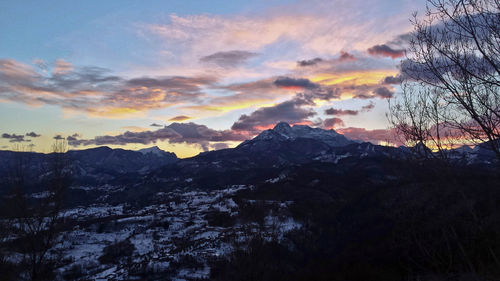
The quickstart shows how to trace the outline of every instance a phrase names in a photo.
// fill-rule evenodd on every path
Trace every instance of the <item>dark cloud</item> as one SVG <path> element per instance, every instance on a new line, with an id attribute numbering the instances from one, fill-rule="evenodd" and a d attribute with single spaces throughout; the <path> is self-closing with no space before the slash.
<path id="1" fill-rule="evenodd" d="M 341 90 L 340 88 L 336 88 L 320 87 L 320 88 L 310 91 L 303 93 L 297 93 L 295 97 L 297 99 L 307 100 L 310 104 L 314 105 L 314 99 L 318 99 L 326 101 L 329 101 L 333 99 L 337 99 L 341 97 Z"/>
<path id="2" fill-rule="evenodd" d="M 404 49 L 394 49 L 389 46 L 385 44 L 381 44 L 383 45 L 376 45 L 372 47 L 367 50 L 369 54 L 375 56 L 379 56 L 390 57 L 394 59 L 397 58 L 404 56 Z"/>
<path id="3" fill-rule="evenodd" d="M 275 89 L 274 81 L 277 79 L 269 78 L 268 79 L 264 79 L 250 82 L 242 83 L 237 83 L 218 87 L 221 89 L 233 91 L 241 93 L 254 92 L 260 92 L 267 91 L 265 92 L 271 91 L 274 87 Z"/>
<path id="4" fill-rule="evenodd" d="M 49 83 L 46 84 L 47 89 L 55 91 L 64 89 L 66 91 L 70 91 L 89 90 L 101 87 L 102 86 L 109 86 L 114 83 L 123 80 L 122 78 L 110 74 L 110 70 L 104 68 L 93 66 L 86 66 L 75 69 L 67 68 L 62 72 L 53 72 L 51 76 L 46 78 Z"/>
<path id="5" fill-rule="evenodd" d="M 88 140 L 80 139 L 81 137 L 81 135 L 77 133 L 76 133 L 72 135 L 67 137 L 66 140 L 68 141 L 68 145 L 71 146 L 88 145 L 93 144 Z"/>
<path id="6" fill-rule="evenodd" d="M 340 62 L 355 61 L 356 57 L 352 54 L 348 52 L 344 51 L 341 51 L 338 58 L 326 60 L 318 57 L 310 60 L 303 60 L 297 61 L 297 66 L 302 67 L 315 66 L 319 64 L 334 64 Z"/>
<path id="7" fill-rule="evenodd" d="M 225 143 L 214 143 L 210 145 L 210 148 L 214 149 L 212 150 L 217 150 L 229 148 L 229 146 Z"/>
<path id="8" fill-rule="evenodd" d="M 361 111 L 365 112 L 369 112 L 370 111 L 375 107 L 375 103 L 371 102 L 367 105 L 363 106 L 362 107 Z"/>
<path id="9" fill-rule="evenodd" d="M 400 84 L 402 81 L 402 77 L 399 75 L 395 75 L 397 76 L 388 76 L 383 79 L 382 84 L 390 85 L 395 84 Z"/>
<path id="10" fill-rule="evenodd" d="M 347 128 L 337 129 L 337 133 L 338 132 L 344 135 L 350 139 L 366 141 L 371 142 L 375 144 L 379 144 L 382 142 L 394 142 L 397 140 L 395 132 L 393 129 L 382 129 L 368 130 L 364 128 L 359 128 L 349 127 Z M 396 142 L 397 145 L 401 143 Z"/>
<path id="11" fill-rule="evenodd" d="M 345 115 L 358 115 L 359 111 L 357 110 L 346 110 L 331 108 L 325 110 L 325 114 L 330 115 L 342 116 Z"/>
<path id="12" fill-rule="evenodd" d="M 30 142 L 30 140 L 26 140 L 24 135 L 20 135 L 4 133 L 2 134 L 2 138 L 7 139 L 12 143 L 21 142 Z"/>
<path id="13" fill-rule="evenodd" d="M 323 61 L 324 60 L 318 57 L 310 60 L 302 60 L 297 62 L 297 65 L 301 67 L 312 66 L 317 64 Z"/>
<path id="14" fill-rule="evenodd" d="M 274 81 L 274 85 L 275 85 L 282 88 L 291 89 L 315 89 L 319 88 L 319 85 L 312 82 L 309 79 L 301 78 L 279 77 Z"/>
<path id="15" fill-rule="evenodd" d="M 244 141 L 248 136 L 240 133 L 229 130 L 215 130 L 203 125 L 196 124 L 197 123 L 173 123 L 160 129 L 153 131 L 134 132 L 126 131 L 125 133 L 113 136 L 108 135 L 102 136 L 97 136 L 92 139 L 86 139 L 68 138 L 68 143 L 70 146 L 91 145 L 115 145 L 138 144 L 150 144 L 159 141 L 168 141 L 171 143 L 180 143 L 195 144 L 201 146 L 204 150 L 208 150 L 211 142 L 238 141 Z"/>
<path id="16" fill-rule="evenodd" d="M 155 88 L 168 89 L 172 91 L 180 91 L 195 92 L 199 90 L 199 85 L 211 85 L 217 81 L 214 77 L 206 76 L 192 77 L 175 76 L 171 77 L 165 77 L 153 78 L 147 77 L 137 78 L 131 79 L 126 82 L 128 86 L 139 87 L 146 87 Z"/>
<path id="17" fill-rule="evenodd" d="M 76 133 L 72 135 L 67 137 L 66 140 L 69 142 L 67 143 L 72 142 L 74 142 L 78 140 L 76 139 L 81 137 L 82 136 L 77 133 Z"/>
<path id="18" fill-rule="evenodd" d="M 234 50 L 232 51 L 219 52 L 200 58 L 200 62 L 213 63 L 222 67 L 234 67 L 242 64 L 251 58 L 259 54 L 251 52 L 238 50 Z"/>
<path id="19" fill-rule="evenodd" d="M 155 127 L 162 127 L 164 126 L 156 123 L 152 123 L 151 125 L 150 123 L 150 126 Z"/>
<path id="20" fill-rule="evenodd" d="M 260 108 L 249 115 L 241 115 L 237 121 L 232 125 L 231 129 L 238 131 L 246 131 L 252 133 L 259 131 L 271 125 L 282 121 L 289 123 L 298 123 L 303 122 L 309 118 L 314 116 L 317 114 L 311 109 L 307 108 L 303 108 L 303 106 L 310 106 L 315 104 L 312 101 L 302 96 L 299 96 L 291 100 L 283 102 L 271 107 L 266 107 Z"/>
<path id="21" fill-rule="evenodd" d="M 58 140 L 64 140 L 65 138 L 58 134 L 59 135 L 55 135 L 53 138 L 53 139 Z"/>
<path id="22" fill-rule="evenodd" d="M 173 123 L 166 127 L 172 129 L 180 135 L 181 139 L 178 140 L 179 142 L 196 143 L 201 140 L 218 142 L 227 141 L 237 141 L 244 140 L 245 136 L 230 130 L 215 130 L 207 127 L 207 126 L 191 122 L 187 123 Z M 176 140 L 173 141 L 176 142 Z"/>
<path id="23" fill-rule="evenodd" d="M 355 61 L 356 59 L 357 58 L 353 55 L 347 52 L 343 51 L 341 51 L 339 56 L 338 61 L 344 62 L 345 61 Z"/>
<path id="24" fill-rule="evenodd" d="M 169 119 L 168 121 L 183 121 L 191 119 L 191 117 L 183 115 L 179 115 Z"/>
<path id="25" fill-rule="evenodd" d="M 373 92 L 377 97 L 382 98 L 389 98 L 393 97 L 394 94 L 395 93 L 386 87 L 379 87 L 374 90 L 373 91 Z"/>
<path id="26" fill-rule="evenodd" d="M 345 125 L 342 119 L 335 117 L 333 118 L 329 118 L 324 120 L 323 122 L 323 126 L 326 128 L 332 128 L 341 127 L 345 126 Z"/>
<path id="27" fill-rule="evenodd" d="M 362 93 L 358 93 L 354 95 L 354 98 L 363 99 L 371 99 L 375 97 L 373 94 Z"/>
<path id="28" fill-rule="evenodd" d="M 371 101 L 368 105 L 362 106 L 360 110 L 347 110 L 331 108 L 325 110 L 325 114 L 327 115 L 342 116 L 346 116 L 350 115 L 353 116 L 357 115 L 361 112 L 368 112 L 372 110 L 375 106 L 376 105 L 372 102 Z"/>
<path id="29" fill-rule="evenodd" d="M 394 94 L 394 92 L 390 89 L 386 87 L 382 86 L 381 87 L 377 87 L 372 90 L 369 92 L 360 91 L 354 95 L 354 98 L 365 99 L 381 98 L 384 99 L 392 98 Z"/>
<path id="30" fill-rule="evenodd" d="M 26 136 L 34 138 L 40 137 L 42 135 L 38 134 L 34 133 L 36 132 L 30 132 L 26 134 Z"/>

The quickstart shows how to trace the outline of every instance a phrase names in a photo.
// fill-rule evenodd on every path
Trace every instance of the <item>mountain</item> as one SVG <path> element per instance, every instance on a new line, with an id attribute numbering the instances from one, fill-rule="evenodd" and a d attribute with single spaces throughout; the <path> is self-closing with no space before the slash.
<path id="1" fill-rule="evenodd" d="M 263 167 L 274 167 L 308 162 L 318 156 L 323 155 L 337 148 L 355 144 L 357 143 L 348 139 L 344 136 L 335 132 L 334 130 L 325 130 L 302 125 L 296 125 L 292 127 L 288 124 L 284 122 L 279 122 L 273 129 L 265 130 L 253 139 L 245 141 L 233 149 L 228 149 L 203 153 L 193 158 L 194 161 L 204 163 L 208 162 L 213 163 L 218 161 L 219 166 L 226 163 L 231 167 L 238 165 L 242 167 L 256 166 Z"/>
<path id="2" fill-rule="evenodd" d="M 340 171 L 363 165 L 371 167 L 375 176 L 383 161 L 406 160 L 415 152 L 414 148 L 402 147 L 396 148 L 351 140 L 333 130 L 327 130 L 301 125 L 292 126 L 281 121 L 273 129 L 265 130 L 251 140 L 246 140 L 235 148 L 204 152 L 188 159 L 178 159 L 174 153 L 166 152 L 156 146 L 136 151 L 103 147 L 82 150 L 68 151 L 67 154 L 75 181 L 80 184 L 120 184 L 124 183 L 133 184 L 146 181 L 158 184 L 170 184 L 177 186 L 194 186 L 203 187 L 210 185 L 244 184 L 273 177 L 279 171 L 302 165 L 321 164 L 334 164 Z M 450 159 L 460 165 L 490 165 L 497 160 L 486 143 L 477 146 L 473 149 L 465 147 L 449 151 Z M 39 171 L 42 166 L 50 160 L 50 154 L 22 153 L 29 161 L 31 171 Z M 0 177 L 5 177 L 9 173 L 9 164 L 21 154 L 9 151 L 0 151 Z M 418 149 L 431 151 L 421 144 Z"/>
<path id="3" fill-rule="evenodd" d="M 341 147 L 355 142 L 332 130 L 326 130 L 318 128 L 314 128 L 304 125 L 294 125 L 293 127 L 284 122 L 279 122 L 273 129 L 265 130 L 252 140 L 246 141 L 239 146 L 248 146 L 263 141 L 293 141 L 299 139 L 308 139 L 322 142 L 331 147 Z"/>
<path id="4" fill-rule="evenodd" d="M 98 147 L 84 150 L 71 150 L 66 153 L 66 159 L 67 159 L 74 178 L 78 183 L 85 183 L 108 182 L 122 178 L 126 174 L 136 174 L 143 175 L 158 168 L 178 161 L 177 156 L 173 153 L 163 151 L 156 147 L 149 148 L 141 151 L 133 151 L 121 149 L 112 149 L 108 147 Z M 36 174 L 43 170 L 50 162 L 52 158 L 52 154 L 47 154 L 28 152 L 0 151 L 0 176 L 5 177 L 11 169 L 12 165 L 22 158 L 30 174 Z"/>
<path id="5" fill-rule="evenodd" d="M 312 163 L 328 163 L 337 164 L 350 162 L 342 168 L 360 164 L 360 158 L 364 161 L 369 158 L 376 159 L 375 163 L 379 163 L 384 159 L 401 153 L 396 148 L 380 146 L 369 143 L 360 143 L 349 139 L 333 130 L 326 130 L 300 125 L 291 126 L 281 121 L 273 129 L 265 130 L 253 139 L 245 141 L 233 149 L 225 149 L 201 153 L 197 156 L 179 161 L 161 168 L 151 174 L 150 181 L 165 184 L 171 183 L 180 186 L 197 186 L 237 184 L 244 184 L 269 178 L 279 171 L 299 165 L 308 165 Z"/>
<path id="6" fill-rule="evenodd" d="M 148 155 L 151 154 L 162 157 L 163 156 L 167 156 L 169 155 L 174 156 L 176 157 L 175 153 L 167 152 L 161 149 L 157 146 L 153 146 L 153 147 L 136 150 L 144 155 Z"/>
<path id="7" fill-rule="evenodd" d="M 381 171 L 381 167 L 386 163 L 397 161 L 401 162 L 415 157 L 415 150 L 422 152 L 433 153 L 430 149 L 421 144 L 413 148 L 383 146 L 370 143 L 351 140 L 333 130 L 327 130 L 300 125 L 291 126 L 281 121 L 273 129 L 265 130 L 251 140 L 247 140 L 234 148 L 205 152 L 191 158 L 181 160 L 153 171 L 149 178 L 153 182 L 164 184 L 170 183 L 177 186 L 204 187 L 211 185 L 247 184 L 257 181 L 271 178 L 285 170 L 298 166 L 313 165 L 335 165 L 339 171 L 346 171 L 363 167 L 371 172 L 372 177 L 379 177 L 388 174 Z M 484 152 L 485 147 L 481 146 L 473 150 L 450 151 L 450 159 L 458 165 L 489 165 L 496 161 L 492 154 Z"/>

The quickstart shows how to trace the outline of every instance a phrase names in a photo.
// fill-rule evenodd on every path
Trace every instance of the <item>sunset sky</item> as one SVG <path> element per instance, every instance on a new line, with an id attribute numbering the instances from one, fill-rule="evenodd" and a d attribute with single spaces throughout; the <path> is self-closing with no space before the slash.
<path id="1" fill-rule="evenodd" d="M 259 1 L 0 1 L 0 149 L 11 149 L 16 144 L 31 145 L 35 151 L 47 152 L 55 138 L 67 139 L 70 149 L 82 149 L 104 145 L 129 149 L 138 149 L 156 145 L 181 157 L 193 156 L 201 151 L 232 147 L 281 121 L 333 129 L 351 138 L 371 141 L 376 143 L 386 141 L 388 137 L 386 112 L 389 98 L 398 93 L 398 65 L 404 56 L 405 35 L 412 29 L 409 19 L 413 11 L 422 11 L 425 2 L 403 0 Z"/>

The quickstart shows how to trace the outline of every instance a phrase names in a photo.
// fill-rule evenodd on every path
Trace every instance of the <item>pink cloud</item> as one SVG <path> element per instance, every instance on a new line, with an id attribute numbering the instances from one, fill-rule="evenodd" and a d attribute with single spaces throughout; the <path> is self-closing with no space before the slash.
<path id="1" fill-rule="evenodd" d="M 351 139 L 356 140 L 360 140 L 374 143 L 375 144 L 379 144 L 385 142 L 394 143 L 399 145 L 403 144 L 397 139 L 396 135 L 396 131 L 393 129 L 381 129 L 369 130 L 362 128 L 349 127 L 345 128 L 337 129 L 337 132 L 342 134 Z"/>

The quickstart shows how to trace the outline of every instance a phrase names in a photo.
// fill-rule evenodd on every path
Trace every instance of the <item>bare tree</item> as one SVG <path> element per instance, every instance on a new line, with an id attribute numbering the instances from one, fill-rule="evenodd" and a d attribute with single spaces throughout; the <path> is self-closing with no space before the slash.
<path id="1" fill-rule="evenodd" d="M 29 161 L 30 152 L 18 151 L 14 160 L 10 181 L 12 193 L 7 197 L 7 218 L 10 236 L 14 239 L 12 249 L 22 257 L 20 264 L 20 274 L 17 278 L 28 280 L 48 280 L 52 278 L 53 262 L 48 251 L 55 245 L 62 222 L 60 214 L 64 197 L 65 190 L 69 183 L 68 162 L 66 158 L 66 143 L 62 140 L 57 140 L 52 147 L 52 153 L 48 154 L 39 164 L 34 161 Z M 42 166 L 37 172 L 37 166 Z"/>
<path id="2" fill-rule="evenodd" d="M 442 107 L 444 102 L 441 95 L 435 93 L 432 89 L 422 88 L 406 82 L 401 84 L 401 92 L 398 99 L 389 102 L 390 109 L 389 120 L 393 125 L 396 130 L 399 140 L 412 148 L 415 156 L 420 159 L 433 159 L 448 160 L 448 155 L 446 150 L 456 145 L 456 140 L 463 138 L 463 134 L 457 130 L 451 130 L 442 119 L 441 113 Z M 431 153 L 433 149 L 437 153 Z"/>
<path id="3" fill-rule="evenodd" d="M 420 19 L 416 13 L 411 21 L 415 29 L 411 34 L 407 51 L 407 58 L 401 64 L 401 74 L 403 82 L 403 93 L 390 106 L 390 120 L 408 143 L 419 142 L 431 146 L 441 152 L 450 145 L 450 139 L 457 143 L 467 143 L 476 144 L 488 141 L 489 147 L 500 160 L 500 0 L 428 0 L 428 8 L 424 17 Z M 437 155 L 445 156 L 444 152 Z"/>

